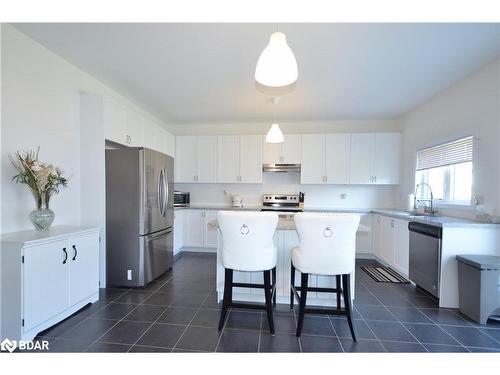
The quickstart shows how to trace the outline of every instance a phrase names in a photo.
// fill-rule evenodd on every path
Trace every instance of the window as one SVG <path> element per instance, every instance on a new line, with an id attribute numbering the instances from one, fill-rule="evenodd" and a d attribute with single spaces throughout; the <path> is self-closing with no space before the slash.
<path id="1" fill-rule="evenodd" d="M 458 140 L 429 148 L 424 149 L 417 152 L 417 163 L 415 180 L 416 184 L 422 183 L 426 183 L 430 185 L 434 195 L 434 199 L 439 203 L 449 204 L 470 205 L 472 192 L 472 175 L 473 137 L 467 137 Z M 429 191 L 425 187 L 419 188 L 417 199 L 424 199 L 429 198 Z"/>

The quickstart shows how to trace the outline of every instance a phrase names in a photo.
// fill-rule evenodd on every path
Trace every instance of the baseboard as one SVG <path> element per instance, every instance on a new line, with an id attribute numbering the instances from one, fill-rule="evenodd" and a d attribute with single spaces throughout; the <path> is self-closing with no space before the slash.
<path id="1" fill-rule="evenodd" d="M 367 253 L 357 253 L 356 255 L 356 259 L 376 259 L 376 258 L 373 254 Z"/>
<path id="2" fill-rule="evenodd" d="M 174 263 L 181 258 L 183 254 L 182 251 L 178 251 L 175 255 L 174 253 L 173 261 Z"/>
<path id="3" fill-rule="evenodd" d="M 184 252 L 206 253 L 216 253 L 218 249 L 214 248 L 195 247 L 182 247 L 180 251 L 181 253 Z"/>

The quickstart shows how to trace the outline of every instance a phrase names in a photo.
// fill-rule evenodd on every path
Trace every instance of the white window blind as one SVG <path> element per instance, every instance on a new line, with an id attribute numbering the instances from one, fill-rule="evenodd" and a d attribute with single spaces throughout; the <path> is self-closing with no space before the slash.
<path id="1" fill-rule="evenodd" d="M 467 162 L 471 162 L 473 155 L 473 137 L 469 136 L 455 141 L 424 149 L 417 152 L 417 170 L 421 170 L 445 166 Z"/>

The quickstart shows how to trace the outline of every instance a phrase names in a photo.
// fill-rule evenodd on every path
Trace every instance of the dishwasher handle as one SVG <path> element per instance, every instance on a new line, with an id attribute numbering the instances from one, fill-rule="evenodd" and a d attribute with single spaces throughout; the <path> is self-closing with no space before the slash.
<path id="1" fill-rule="evenodd" d="M 423 223 L 410 221 L 408 225 L 408 228 L 410 232 L 414 232 L 422 234 L 431 237 L 441 239 L 442 237 L 442 229 L 440 226 L 425 224 Z"/>

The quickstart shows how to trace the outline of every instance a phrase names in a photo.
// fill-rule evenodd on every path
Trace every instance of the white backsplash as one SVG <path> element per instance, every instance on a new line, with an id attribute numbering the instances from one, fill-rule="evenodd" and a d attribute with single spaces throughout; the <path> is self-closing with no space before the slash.
<path id="1" fill-rule="evenodd" d="M 175 190 L 191 192 L 191 204 L 212 204 L 216 205 L 231 204 L 231 196 L 223 194 L 225 190 L 233 194 L 242 196 L 244 206 L 253 206 L 262 204 L 262 195 L 266 193 L 297 193 L 301 191 L 305 193 L 305 207 L 314 208 L 324 207 L 333 208 L 394 208 L 396 204 L 396 194 L 397 188 L 393 186 L 342 185 L 300 185 L 299 173 L 264 173 L 263 184 L 175 184 Z M 345 193 L 345 200 L 341 197 Z"/>

